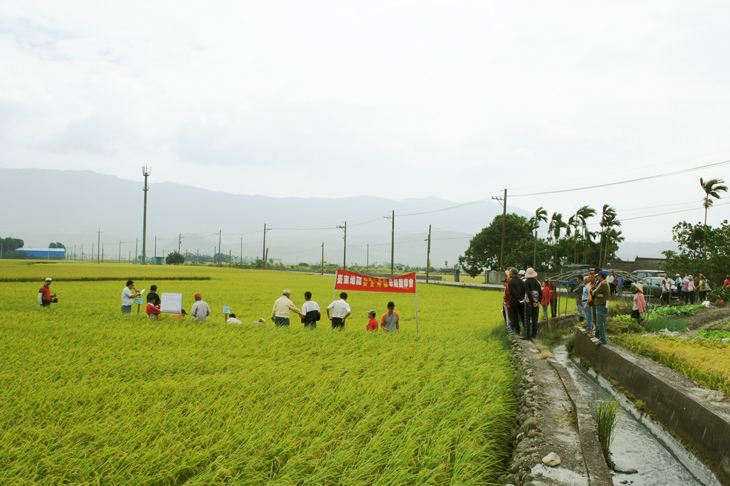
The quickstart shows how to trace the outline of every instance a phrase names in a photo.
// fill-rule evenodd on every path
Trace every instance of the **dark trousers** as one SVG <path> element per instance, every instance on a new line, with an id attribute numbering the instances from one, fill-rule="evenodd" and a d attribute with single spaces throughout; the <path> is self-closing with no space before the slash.
<path id="1" fill-rule="evenodd" d="M 275 325 L 276 327 L 289 326 L 290 324 L 290 320 L 291 319 L 277 316 L 275 318 Z"/>
<path id="2" fill-rule="evenodd" d="M 537 328 L 539 317 L 539 306 L 535 307 L 530 304 L 530 306 L 526 308 L 525 317 L 525 324 L 524 337 L 527 338 L 533 337 L 537 337 Z"/>
<path id="3" fill-rule="evenodd" d="M 663 292 L 661 296 L 661 302 L 666 305 L 668 305 L 670 300 L 670 294 L 667 292 Z"/>
<path id="4" fill-rule="evenodd" d="M 637 310 L 632 310 L 631 316 L 632 318 L 637 320 L 640 324 L 642 322 L 641 315 L 641 313 Z"/>
<path id="5" fill-rule="evenodd" d="M 555 318 L 557 315 L 557 299 L 552 299 L 550 300 L 551 312 L 551 317 Z"/>
<path id="6" fill-rule="evenodd" d="M 332 328 L 335 329 L 343 330 L 344 328 L 344 323 L 342 318 L 339 318 L 333 317 L 331 321 L 332 323 Z"/>
<path id="7" fill-rule="evenodd" d="M 520 333 L 520 322 L 524 323 L 525 318 L 524 315 L 524 308 L 523 304 L 519 303 L 509 308 L 510 322 L 512 330 L 516 333 Z"/>

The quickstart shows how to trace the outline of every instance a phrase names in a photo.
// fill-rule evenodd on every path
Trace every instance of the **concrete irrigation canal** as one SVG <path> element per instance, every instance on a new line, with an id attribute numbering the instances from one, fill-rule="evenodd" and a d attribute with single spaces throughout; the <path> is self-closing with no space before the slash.
<path id="1" fill-rule="evenodd" d="M 713 486 L 721 484 L 707 467 L 700 462 L 658 424 L 635 408 L 632 403 L 620 394 L 613 395 L 622 400 L 616 427 L 616 436 L 611 448 L 612 456 L 616 466 L 613 478 L 614 485 L 628 484 L 639 486 L 659 486 L 678 485 L 689 486 Z M 591 402 L 610 399 L 615 392 L 609 382 L 592 371 L 581 366 L 577 358 L 569 356 L 562 344 L 554 350 L 555 359 L 568 370 L 583 398 Z"/>
<path id="2" fill-rule="evenodd" d="M 700 389 L 690 380 L 646 358 L 638 357 L 616 345 L 596 347 L 580 329 L 575 332 L 575 356 L 569 356 L 563 344 L 551 352 L 538 340 L 511 339 L 514 354 L 513 366 L 520 380 L 517 390 L 518 407 L 515 426 L 511 432 L 514 439 L 514 449 L 506 471 L 500 478 L 500 484 L 520 486 L 720 486 L 725 484 L 726 449 L 730 444 L 724 427 L 728 424 L 730 404 L 713 402 L 691 393 Z M 595 402 L 613 398 L 620 400 L 615 439 L 611 447 L 613 469 L 609 469 L 598 439 L 597 425 L 591 412 Z M 609 381 L 581 363 L 589 363 L 613 379 L 636 400 L 642 400 L 652 416 L 634 406 L 633 402 L 615 390 Z M 690 429 L 700 436 L 701 447 L 681 429 Z M 650 380 L 669 382 L 670 392 Z M 607 365 L 606 357 L 611 357 L 619 372 Z M 616 364 L 627 355 L 631 355 L 628 363 Z M 631 390 L 638 383 L 644 390 Z M 688 444 L 692 453 L 682 444 Z"/>

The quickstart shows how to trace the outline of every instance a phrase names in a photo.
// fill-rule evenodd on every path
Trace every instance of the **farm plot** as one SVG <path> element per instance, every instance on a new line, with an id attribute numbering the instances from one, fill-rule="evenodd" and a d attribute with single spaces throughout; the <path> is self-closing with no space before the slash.
<path id="1" fill-rule="evenodd" d="M 206 325 L 166 318 L 155 321 L 134 314 L 122 316 L 119 310 L 123 282 L 57 282 L 52 287 L 61 301 L 45 311 L 38 308 L 35 295 L 41 282 L 0 283 L 0 484 L 490 484 L 496 480 L 506 456 L 514 410 L 509 354 L 498 337 L 502 331 L 499 293 L 425 286 L 419 288 L 420 334 L 415 333 L 414 297 L 351 293 L 352 314 L 343 333 L 330 329 L 325 317 L 317 330 L 306 330 L 294 319 L 291 328 L 274 328 L 270 320 L 271 306 L 284 288 L 290 288 L 297 306 L 308 289 L 324 309 L 332 297 L 333 277 L 289 273 L 216 269 L 174 269 L 182 274 L 209 275 L 210 281 L 141 281 L 139 275 L 147 270 L 134 267 L 137 289 L 157 283 L 162 292 L 182 292 L 189 311 L 193 294 L 200 291 L 215 313 Z M 388 300 L 394 300 L 402 319 L 400 334 L 365 333 L 366 311 L 373 308 L 382 313 Z M 245 325 L 226 325 L 220 308 L 229 304 Z M 71 265 L 79 274 L 90 275 L 97 271 L 88 265 Z M 251 324 L 262 316 L 268 320 L 264 325 Z"/>

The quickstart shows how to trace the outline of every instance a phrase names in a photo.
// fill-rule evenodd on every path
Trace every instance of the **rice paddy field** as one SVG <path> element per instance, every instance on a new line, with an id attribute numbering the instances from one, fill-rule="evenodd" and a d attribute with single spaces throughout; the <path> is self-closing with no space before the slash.
<path id="1" fill-rule="evenodd" d="M 332 301 L 334 277 L 285 272 L 186 267 L 0 262 L 0 484 L 99 484 L 170 485 L 183 484 L 299 485 L 494 484 L 508 455 L 509 431 L 514 419 L 513 377 L 500 314 L 501 293 L 421 285 L 418 294 L 420 333 L 416 333 L 414 296 L 350 292 L 351 315 L 343 332 L 332 330 L 325 316 L 316 330 L 307 330 L 294 318 L 290 328 L 275 328 L 269 318 L 274 300 L 288 287 L 298 307 L 308 289 L 323 308 Z M 128 277 L 141 289 L 156 283 L 160 292 L 183 292 L 185 309 L 189 310 L 198 291 L 214 312 L 207 324 L 164 317 L 157 321 L 135 314 L 121 315 L 121 292 Z M 367 309 L 385 312 L 387 300 L 394 300 L 401 317 L 400 334 L 366 333 Z M 36 292 L 46 276 L 55 278 L 51 288 L 60 300 L 49 309 L 39 309 Z M 226 325 L 222 311 L 229 304 L 244 325 Z M 265 317 L 266 324 L 252 323 Z"/>

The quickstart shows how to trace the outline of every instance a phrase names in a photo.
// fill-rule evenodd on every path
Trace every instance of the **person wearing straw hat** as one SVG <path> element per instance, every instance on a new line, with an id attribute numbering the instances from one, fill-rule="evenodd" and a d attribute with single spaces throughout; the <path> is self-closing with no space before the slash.
<path id="1" fill-rule="evenodd" d="M 39 303 L 41 307 L 49 307 L 52 302 L 56 302 L 56 294 L 50 294 L 50 286 L 52 282 L 52 278 L 46 278 L 43 286 L 39 289 L 38 298 Z"/>
<path id="2" fill-rule="evenodd" d="M 525 275 L 526 278 L 524 283 L 525 293 L 525 330 L 523 339 L 537 338 L 537 326 L 539 318 L 540 303 L 542 296 L 542 290 L 537 279 L 538 273 L 532 268 L 528 268 Z"/>
<path id="3" fill-rule="evenodd" d="M 642 322 L 641 314 L 646 311 L 646 303 L 644 295 L 644 286 L 640 283 L 636 283 L 635 287 L 637 291 L 634 296 L 633 301 L 631 317 L 635 319 L 640 323 Z"/>

